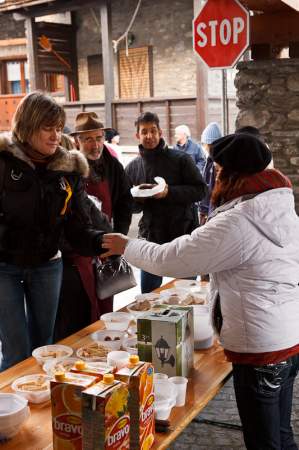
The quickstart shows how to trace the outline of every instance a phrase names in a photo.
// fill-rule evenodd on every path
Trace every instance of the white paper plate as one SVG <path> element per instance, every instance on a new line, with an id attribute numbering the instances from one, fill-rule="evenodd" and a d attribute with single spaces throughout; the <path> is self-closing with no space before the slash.
<path id="1" fill-rule="evenodd" d="M 166 184 L 164 178 L 160 177 L 155 177 L 154 179 L 157 184 L 157 186 L 156 186 L 151 189 L 140 189 L 139 186 L 135 186 L 131 189 L 131 193 L 133 197 L 137 197 L 142 198 L 151 197 L 155 195 L 164 191 Z"/>

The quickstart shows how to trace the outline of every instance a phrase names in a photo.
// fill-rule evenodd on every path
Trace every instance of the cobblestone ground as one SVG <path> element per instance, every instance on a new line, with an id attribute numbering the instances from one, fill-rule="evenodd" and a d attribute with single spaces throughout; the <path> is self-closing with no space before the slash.
<path id="1" fill-rule="evenodd" d="M 244 450 L 245 448 L 241 431 L 223 428 L 213 425 L 191 423 L 168 450 Z M 219 393 L 207 406 L 197 418 L 202 419 L 214 420 L 240 425 L 232 383 L 232 379 L 230 379 Z M 293 405 L 292 425 L 296 437 L 296 441 L 299 447 L 299 375 L 296 380 L 294 392 Z"/>

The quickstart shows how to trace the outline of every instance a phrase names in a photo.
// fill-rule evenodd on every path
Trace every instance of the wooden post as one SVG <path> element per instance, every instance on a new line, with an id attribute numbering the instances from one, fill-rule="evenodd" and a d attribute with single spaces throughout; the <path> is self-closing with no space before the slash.
<path id="1" fill-rule="evenodd" d="M 102 52 L 103 56 L 103 70 L 104 76 L 105 98 L 105 127 L 112 127 L 113 125 L 112 102 L 114 98 L 114 62 L 112 46 L 112 37 L 111 14 L 111 0 L 102 0 L 100 5 L 101 23 Z"/>
<path id="2" fill-rule="evenodd" d="M 204 128 L 206 127 L 208 118 L 208 70 L 205 64 L 195 55 L 196 61 L 196 134 L 197 134 L 196 138 L 199 139 Z M 199 12 L 200 8 L 203 4 L 203 0 L 194 0 L 194 17 L 196 17 Z"/>
<path id="3" fill-rule="evenodd" d="M 29 68 L 29 90 L 32 91 L 42 88 L 41 83 L 41 78 L 38 70 L 37 51 L 37 37 L 35 31 L 35 22 L 34 18 L 28 17 L 25 20 L 25 26 L 27 42 L 27 49 Z"/>

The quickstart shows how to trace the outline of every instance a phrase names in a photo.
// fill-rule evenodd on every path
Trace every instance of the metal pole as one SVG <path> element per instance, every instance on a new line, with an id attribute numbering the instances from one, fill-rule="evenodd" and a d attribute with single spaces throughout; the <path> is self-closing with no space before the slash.
<path id="1" fill-rule="evenodd" d="M 224 135 L 228 134 L 229 130 L 228 121 L 228 108 L 227 87 L 227 73 L 226 69 L 222 69 L 221 71 L 222 75 L 222 125 L 223 133 Z"/>

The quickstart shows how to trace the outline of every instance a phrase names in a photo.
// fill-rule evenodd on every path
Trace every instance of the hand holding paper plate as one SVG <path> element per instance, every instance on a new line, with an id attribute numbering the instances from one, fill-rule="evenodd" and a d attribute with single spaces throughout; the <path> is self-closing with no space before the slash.
<path id="1" fill-rule="evenodd" d="M 135 187 L 131 188 L 131 193 L 133 197 L 137 198 L 142 198 L 151 197 L 164 191 L 166 184 L 164 178 L 160 177 L 155 177 L 154 179 L 157 184 L 142 184 L 138 186 L 133 186 Z"/>

